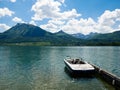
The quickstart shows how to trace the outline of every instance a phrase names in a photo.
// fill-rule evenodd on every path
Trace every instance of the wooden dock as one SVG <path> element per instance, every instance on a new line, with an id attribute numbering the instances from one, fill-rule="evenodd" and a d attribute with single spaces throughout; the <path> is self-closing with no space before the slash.
<path id="1" fill-rule="evenodd" d="M 120 77 L 117 76 L 107 71 L 102 69 L 95 65 L 90 64 L 95 68 L 95 71 L 97 75 L 108 83 L 115 87 L 116 90 L 120 90 Z"/>

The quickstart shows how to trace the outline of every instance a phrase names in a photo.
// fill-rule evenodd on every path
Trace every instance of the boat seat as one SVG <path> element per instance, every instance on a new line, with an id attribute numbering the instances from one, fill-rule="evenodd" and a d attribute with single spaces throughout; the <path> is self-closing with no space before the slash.
<path id="1" fill-rule="evenodd" d="M 79 61 L 79 64 L 86 64 L 82 61 Z"/>

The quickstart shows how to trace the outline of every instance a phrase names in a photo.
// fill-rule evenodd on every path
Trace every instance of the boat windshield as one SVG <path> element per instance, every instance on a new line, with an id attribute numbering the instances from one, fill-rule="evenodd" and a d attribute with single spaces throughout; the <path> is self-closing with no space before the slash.
<path id="1" fill-rule="evenodd" d="M 84 62 L 79 59 L 71 59 L 73 60 L 69 61 L 69 63 L 74 64 L 85 64 L 85 62 Z"/>

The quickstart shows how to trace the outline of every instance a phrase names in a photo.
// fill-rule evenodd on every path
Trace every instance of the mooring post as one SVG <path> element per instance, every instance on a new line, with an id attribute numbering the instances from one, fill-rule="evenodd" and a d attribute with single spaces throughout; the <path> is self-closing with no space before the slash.
<path id="1" fill-rule="evenodd" d="M 115 85 L 115 80 L 113 78 L 112 83 L 112 85 Z"/>

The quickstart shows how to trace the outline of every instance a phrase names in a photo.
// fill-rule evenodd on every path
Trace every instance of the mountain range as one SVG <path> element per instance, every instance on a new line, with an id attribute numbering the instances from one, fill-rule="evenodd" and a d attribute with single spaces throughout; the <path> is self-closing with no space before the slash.
<path id="1" fill-rule="evenodd" d="M 71 46 L 76 45 L 74 46 L 93 45 L 120 45 L 120 31 L 118 31 L 111 33 L 104 34 L 96 33 L 91 33 L 88 35 L 84 35 L 79 33 L 70 35 L 71 34 L 68 34 L 62 31 L 62 30 L 56 33 L 52 33 L 45 30 L 37 26 L 36 26 L 29 24 L 21 23 L 20 23 L 16 24 L 16 25 L 12 27 L 8 30 L 2 33 L 0 33 L 0 43 L 1 45 L 6 44 L 4 45 L 9 44 L 20 44 L 25 45 L 23 44 L 28 45 L 63 45 L 61 46 L 65 45 L 65 46 L 67 45 Z"/>
<path id="2" fill-rule="evenodd" d="M 100 33 L 94 33 L 92 32 L 90 33 L 86 35 L 85 35 L 81 33 L 71 34 L 73 36 L 77 38 L 84 39 L 88 39 L 92 38 Z"/>

